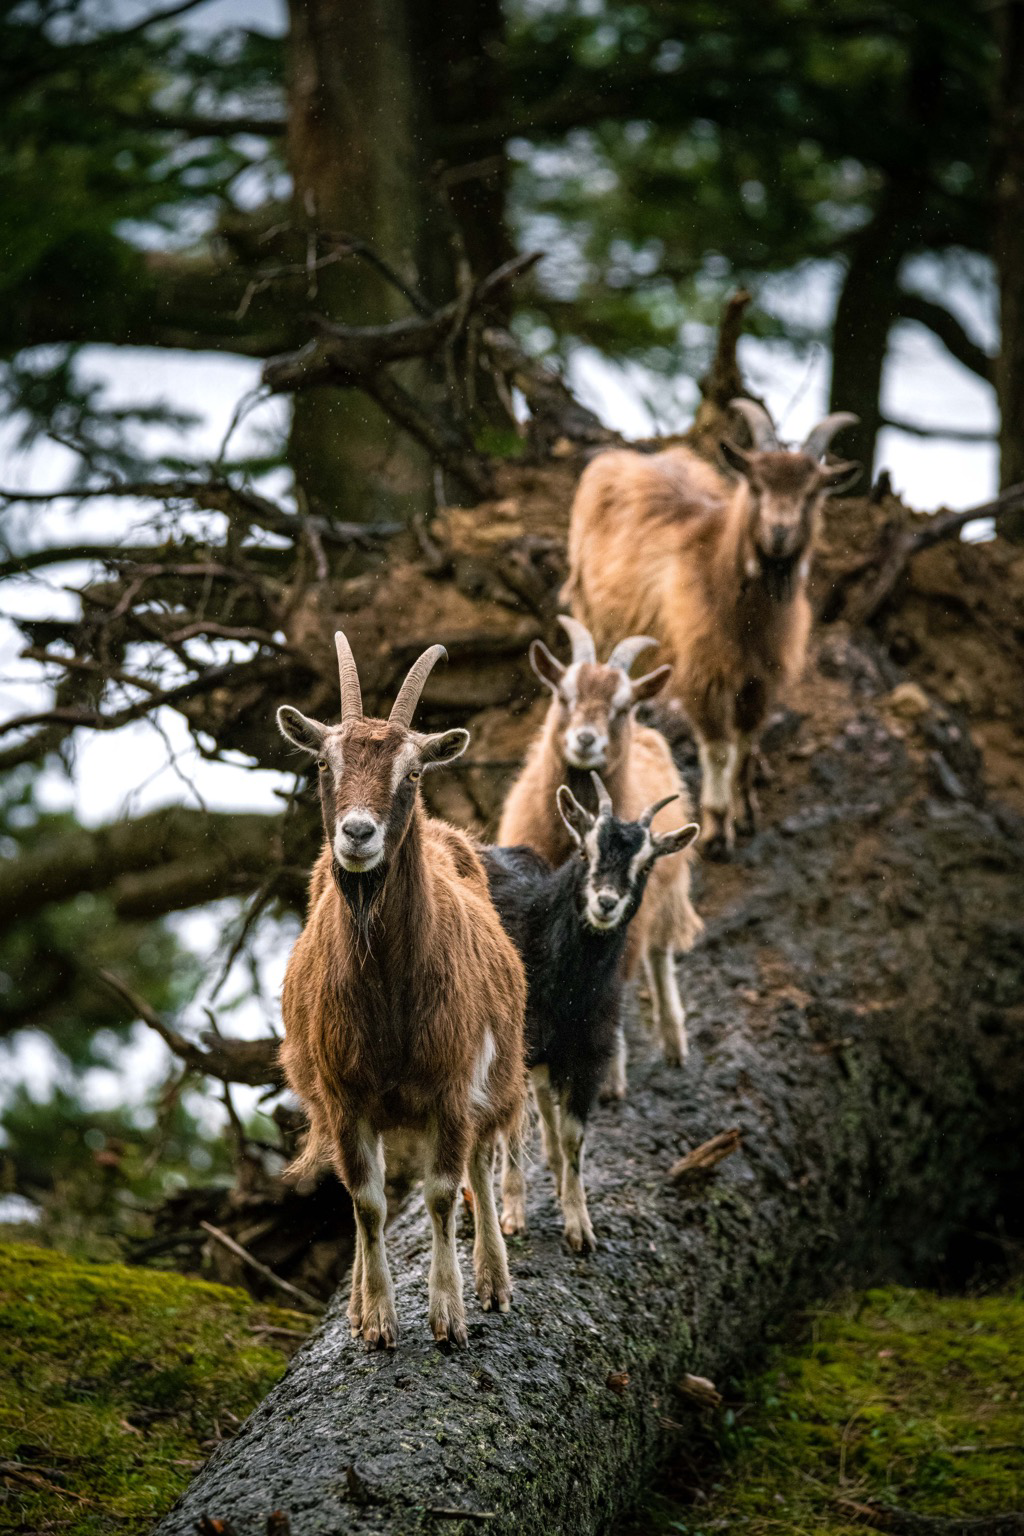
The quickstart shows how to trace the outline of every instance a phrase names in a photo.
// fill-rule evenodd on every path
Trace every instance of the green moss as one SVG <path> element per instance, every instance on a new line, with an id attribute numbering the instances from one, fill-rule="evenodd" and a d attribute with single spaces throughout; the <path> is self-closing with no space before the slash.
<path id="1" fill-rule="evenodd" d="M 0 1532 L 51 1531 L 76 1536 L 134 1536 L 166 1510 L 219 1438 L 231 1432 L 282 1375 L 287 1354 L 259 1329 L 270 1327 L 307 1331 L 308 1317 L 255 1303 L 241 1291 L 163 1273 L 111 1264 L 93 1264 L 30 1245 L 0 1244 Z"/>
<path id="2" fill-rule="evenodd" d="M 799 1350 L 776 1351 L 768 1369 L 742 1387 L 742 1405 L 725 1411 L 717 1434 L 720 1465 L 704 1489 L 707 1502 L 683 1502 L 669 1494 L 655 1497 L 635 1530 L 703 1536 L 727 1530 L 747 1535 L 858 1536 L 865 1528 L 845 1518 L 838 1501 L 873 1498 L 928 1514 L 982 1514 L 1022 1508 L 1024 1497 L 1024 1294 L 977 1298 L 941 1298 L 926 1292 L 891 1289 L 870 1291 L 814 1316 L 811 1338 Z"/>

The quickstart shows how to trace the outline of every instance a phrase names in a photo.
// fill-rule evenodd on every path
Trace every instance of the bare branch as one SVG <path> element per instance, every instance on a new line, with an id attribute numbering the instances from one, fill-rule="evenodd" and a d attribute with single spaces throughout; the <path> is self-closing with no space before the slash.
<path id="1" fill-rule="evenodd" d="M 199 1226 L 236 1257 L 250 1267 L 269 1283 L 291 1298 L 304 1309 L 319 1315 L 325 1311 L 325 1305 L 309 1294 L 277 1275 L 226 1233 L 205 1220 L 201 1220 Z"/>

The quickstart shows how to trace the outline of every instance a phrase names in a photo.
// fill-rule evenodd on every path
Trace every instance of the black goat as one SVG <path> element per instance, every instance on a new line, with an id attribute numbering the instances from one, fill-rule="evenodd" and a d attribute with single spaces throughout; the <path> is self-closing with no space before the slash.
<path id="1" fill-rule="evenodd" d="M 566 1240 L 576 1252 L 596 1247 L 582 1180 L 582 1152 L 586 1123 L 614 1052 L 622 989 L 622 961 L 629 924 L 639 908 L 651 870 L 658 859 L 688 847 L 700 833 L 695 823 L 661 835 L 650 829 L 655 814 L 677 796 L 669 796 L 648 808 L 636 822 L 619 820 L 600 777 L 592 773 L 599 803 L 596 817 L 579 804 L 565 784 L 557 790 L 557 806 L 578 852 L 557 868 L 527 846 L 489 848 L 483 853 L 491 895 L 504 927 L 522 955 L 527 975 L 526 1050 L 534 1094 L 540 1114 L 544 1147 L 564 1215 Z M 507 1234 L 525 1231 L 525 1187 L 521 1146 L 517 1138 L 505 1146 L 502 1227 Z"/>

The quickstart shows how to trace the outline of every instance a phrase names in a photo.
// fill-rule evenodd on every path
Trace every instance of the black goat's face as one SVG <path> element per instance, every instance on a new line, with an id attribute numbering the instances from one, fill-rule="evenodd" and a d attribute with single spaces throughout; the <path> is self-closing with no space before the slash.
<path id="1" fill-rule="evenodd" d="M 566 763 L 580 769 L 610 772 L 621 760 L 633 706 L 659 693 L 672 670 L 667 665 L 633 681 L 624 666 L 577 659 L 565 666 L 538 640 L 530 648 L 530 662 L 536 674 L 552 692 L 558 742 Z"/>
<path id="2" fill-rule="evenodd" d="M 651 822 L 658 811 L 677 796 L 671 796 L 648 809 L 638 821 L 624 821 L 615 816 L 603 785 L 595 774 L 599 808 L 596 817 L 579 804 L 565 784 L 557 790 L 558 809 L 587 869 L 582 889 L 581 917 L 594 929 L 607 931 L 629 923 L 640 906 L 651 871 L 659 858 L 682 851 L 693 843 L 700 831 L 694 822 L 663 834 L 652 831 Z"/>
<path id="3" fill-rule="evenodd" d="M 469 743 L 469 733 L 458 728 L 429 736 L 411 729 L 410 718 L 431 668 L 444 652 L 440 646 L 431 648 L 416 662 L 402 686 L 388 721 L 364 717 L 354 660 L 344 635 L 336 634 L 342 694 L 342 723 L 331 728 L 286 705 L 277 712 L 278 727 L 289 742 L 316 757 L 325 832 L 337 868 L 351 875 L 366 875 L 388 863 L 403 842 L 417 799 L 417 785 L 424 771 L 443 766 L 459 757 Z"/>

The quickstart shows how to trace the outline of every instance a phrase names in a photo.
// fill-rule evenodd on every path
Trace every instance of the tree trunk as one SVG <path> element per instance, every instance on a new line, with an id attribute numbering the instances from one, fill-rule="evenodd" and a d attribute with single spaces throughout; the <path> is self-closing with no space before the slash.
<path id="1" fill-rule="evenodd" d="M 996 366 L 996 386 L 1000 412 L 1000 482 L 1003 487 L 1024 481 L 1024 0 L 1006 0 L 994 10 L 1000 59 L 994 130 L 995 150 L 995 256 L 1001 301 L 1001 347 Z M 1015 541 L 1024 542 L 1024 512 L 1008 520 L 1002 531 Z"/>
<path id="2" fill-rule="evenodd" d="M 342 235 L 365 241 L 413 288 L 426 267 L 429 140 L 422 120 L 425 102 L 413 56 L 407 0 L 369 0 L 354 6 L 339 0 L 291 0 L 288 148 L 294 186 L 294 221 L 306 234 L 310 256 L 328 257 Z M 422 502 L 430 471 L 423 454 L 362 391 L 317 388 L 295 399 L 289 457 L 310 509 L 351 521 L 384 521 L 407 515 Z M 311 273 L 307 289 L 308 309 L 348 324 L 384 323 L 410 314 L 410 303 L 373 265 L 351 256 Z"/>
<path id="3" fill-rule="evenodd" d="M 830 410 L 850 410 L 860 418 L 859 424 L 843 432 L 843 455 L 863 463 L 867 483 L 873 478 L 878 434 L 882 426 L 881 391 L 890 330 L 899 313 L 897 278 L 904 253 L 891 218 L 891 199 L 886 196 L 871 223 L 853 241 L 833 323 Z"/>
<path id="4" fill-rule="evenodd" d="M 261 1536 L 274 1509 L 287 1513 L 294 1536 L 322 1533 L 471 1531 L 592 1533 L 606 1530 L 636 1497 L 687 1408 L 676 1389 L 683 1371 L 717 1378 L 757 1350 L 769 1320 L 840 1278 L 932 1277 L 940 1263 L 966 1258 L 977 1233 L 1006 1204 L 1020 1172 L 1024 1049 L 1021 826 L 990 807 L 965 755 L 959 796 L 935 767 L 940 707 L 900 723 L 874 652 L 833 627 L 769 747 L 781 768 L 767 793 L 771 822 L 736 868 L 705 870 L 706 941 L 682 967 L 694 1045 L 683 1073 L 653 1062 L 651 1045 L 635 1043 L 630 1099 L 596 1115 L 588 1145 L 587 1181 L 600 1250 L 587 1260 L 564 1250 L 549 1177 L 537 1158 L 531 1173 L 530 1236 L 509 1246 L 517 1293 L 509 1316 L 482 1315 L 472 1302 L 469 1348 L 448 1356 L 428 1341 L 426 1323 L 427 1221 L 417 1198 L 388 1236 L 404 1332 L 397 1355 L 368 1355 L 348 1337 L 343 1299 L 235 1440 L 222 1446 L 159 1529 L 161 1536 L 191 1536 L 201 1516 L 229 1522 L 238 1536 Z M 734 1126 L 743 1134 L 739 1150 L 699 1182 L 676 1184 L 667 1175 L 678 1153 Z"/>

